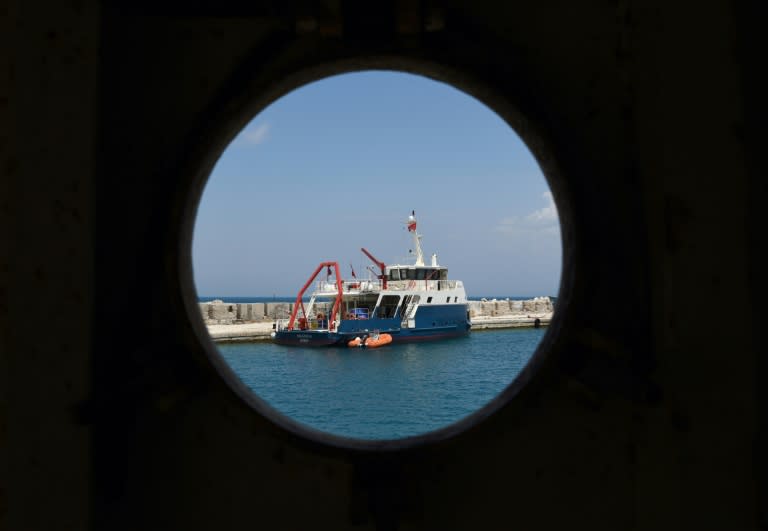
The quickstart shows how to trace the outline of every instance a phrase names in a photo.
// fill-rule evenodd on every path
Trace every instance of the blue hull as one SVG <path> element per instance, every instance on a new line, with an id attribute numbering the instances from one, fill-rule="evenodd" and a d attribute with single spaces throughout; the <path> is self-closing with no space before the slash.
<path id="1" fill-rule="evenodd" d="M 344 345 L 350 340 L 366 332 L 358 334 L 343 334 L 328 332 L 318 332 L 309 334 L 305 331 L 294 331 L 278 331 L 273 339 L 277 344 L 294 346 L 315 347 L 331 346 L 339 344 Z M 392 336 L 393 343 L 404 343 L 440 340 L 466 336 L 470 333 L 469 325 L 463 329 L 456 328 L 435 330 L 431 329 L 405 329 L 385 331 Z M 385 333 L 384 329 L 378 331 Z"/>
<path id="2" fill-rule="evenodd" d="M 433 305 L 419 308 L 412 327 L 403 328 L 400 316 L 390 319 L 360 319 L 342 320 L 337 331 L 332 332 L 316 330 L 283 330 L 275 333 L 274 341 L 279 344 L 299 346 L 316 347 L 344 344 L 355 337 L 376 332 L 392 334 L 393 343 L 401 343 L 438 340 L 465 336 L 469 334 L 471 326 L 465 305 Z"/>
<path id="3" fill-rule="evenodd" d="M 326 332 L 318 332 L 308 333 L 305 331 L 287 330 L 285 331 L 277 332 L 274 338 L 275 342 L 282 345 L 302 346 L 313 347 L 330 346 L 342 342 L 343 338 L 339 334 Z"/>

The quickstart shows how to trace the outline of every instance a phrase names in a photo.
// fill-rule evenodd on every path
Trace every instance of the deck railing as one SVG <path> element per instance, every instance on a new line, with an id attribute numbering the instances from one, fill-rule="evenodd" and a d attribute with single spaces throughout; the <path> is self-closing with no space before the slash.
<path id="1" fill-rule="evenodd" d="M 446 290 L 459 288 L 463 286 L 462 282 L 457 280 L 391 280 L 387 282 L 388 289 L 394 291 L 417 290 Z M 354 291 L 367 292 L 375 292 L 380 291 L 383 287 L 383 282 L 380 280 L 356 280 L 342 280 L 342 288 L 344 292 Z M 316 293 L 332 295 L 337 293 L 337 284 L 333 281 L 318 281 L 316 284 Z"/>
<path id="2" fill-rule="evenodd" d="M 455 280 L 401 280 L 399 281 L 388 281 L 388 289 L 395 291 L 414 290 L 446 290 L 460 288 L 463 282 Z"/>
<path id="3" fill-rule="evenodd" d="M 342 280 L 342 288 L 345 292 L 350 291 L 373 292 L 382 290 L 382 281 L 378 280 Z M 318 281 L 316 284 L 316 293 L 322 293 L 333 294 L 337 293 L 337 284 L 333 281 Z"/>
<path id="4" fill-rule="evenodd" d="M 305 330 L 316 330 L 327 331 L 329 322 L 327 318 L 321 320 L 314 318 L 306 319 L 306 325 Z M 275 321 L 275 330 L 278 331 L 287 330 L 289 325 L 290 319 L 279 319 Z M 299 317 L 294 324 L 294 330 L 301 330 L 301 323 Z"/>

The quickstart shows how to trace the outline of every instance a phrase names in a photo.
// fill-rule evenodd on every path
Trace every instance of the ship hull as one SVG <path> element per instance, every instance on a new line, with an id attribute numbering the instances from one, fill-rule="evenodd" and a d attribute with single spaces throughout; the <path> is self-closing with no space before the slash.
<path id="1" fill-rule="evenodd" d="M 275 333 L 274 340 L 277 344 L 310 347 L 319 347 L 345 344 L 352 339 L 377 332 L 391 334 L 394 343 L 420 342 L 447 339 L 469 335 L 471 326 L 466 309 L 466 304 L 420 308 L 414 319 L 358 319 L 342 320 L 337 331 L 319 330 L 283 330 Z"/>
<path id="2" fill-rule="evenodd" d="M 296 331 L 286 331 L 277 333 L 273 339 L 275 343 L 288 346 L 315 347 L 324 347 L 338 345 L 344 345 L 358 335 L 353 335 L 324 332 L 319 332 L 308 334 Z M 448 330 L 401 330 L 385 332 L 391 335 L 393 344 L 434 341 L 468 336 L 470 331 L 468 326 L 464 329 L 455 328 Z"/>
<path id="3" fill-rule="evenodd" d="M 337 333 L 325 331 L 308 331 L 286 330 L 284 331 L 276 332 L 273 338 L 274 342 L 278 344 L 290 346 L 317 347 L 331 346 L 343 342 L 347 336 Z"/>

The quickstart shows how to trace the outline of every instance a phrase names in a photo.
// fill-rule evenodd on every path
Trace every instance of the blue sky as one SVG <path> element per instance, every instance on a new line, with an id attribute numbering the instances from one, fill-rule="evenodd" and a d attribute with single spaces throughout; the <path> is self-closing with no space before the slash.
<path id="1" fill-rule="evenodd" d="M 193 239 L 193 271 L 199 296 L 294 296 L 321 261 L 337 260 L 345 278 L 350 276 L 350 263 L 360 279 L 370 262 L 359 250 L 363 246 L 384 263 L 413 263 L 407 252 L 413 247 L 404 223 L 411 210 L 415 210 L 426 258 L 437 252 L 439 264 L 449 267 L 449 278 L 463 280 L 469 297 L 557 295 L 561 269 L 561 245 L 559 224 L 549 188 L 540 168 L 517 134 L 487 106 L 447 84 L 400 72 L 368 71 L 331 77 L 304 86 L 279 99 L 256 116 L 225 150 L 209 178 L 198 210 Z"/>

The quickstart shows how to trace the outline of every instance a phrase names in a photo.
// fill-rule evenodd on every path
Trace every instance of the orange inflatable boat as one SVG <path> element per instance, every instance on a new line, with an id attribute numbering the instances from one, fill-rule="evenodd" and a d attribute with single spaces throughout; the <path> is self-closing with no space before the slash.
<path id="1" fill-rule="evenodd" d="M 355 338 L 349 341 L 348 342 L 348 347 L 358 347 L 363 346 L 363 342 L 360 337 L 355 337 Z"/>
<path id="2" fill-rule="evenodd" d="M 373 335 L 367 338 L 364 343 L 365 347 L 372 348 L 383 346 L 392 342 L 392 335 L 385 333 Z"/>
<path id="3" fill-rule="evenodd" d="M 349 347 L 363 347 L 374 348 L 386 345 L 392 342 L 392 335 L 385 333 L 375 334 L 368 337 L 356 337 L 347 343 Z"/>

